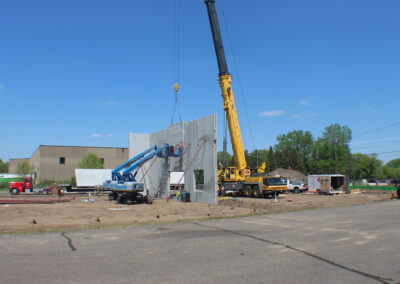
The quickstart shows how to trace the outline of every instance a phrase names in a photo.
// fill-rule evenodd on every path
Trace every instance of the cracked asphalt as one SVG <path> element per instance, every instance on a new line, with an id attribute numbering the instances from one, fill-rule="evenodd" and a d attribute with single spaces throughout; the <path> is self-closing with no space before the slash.
<path id="1" fill-rule="evenodd" d="M 110 229 L 18 235 L 0 235 L 0 283 L 244 283 L 400 283 L 400 200 L 364 205 L 225 219 L 210 220 L 206 221 Z"/>

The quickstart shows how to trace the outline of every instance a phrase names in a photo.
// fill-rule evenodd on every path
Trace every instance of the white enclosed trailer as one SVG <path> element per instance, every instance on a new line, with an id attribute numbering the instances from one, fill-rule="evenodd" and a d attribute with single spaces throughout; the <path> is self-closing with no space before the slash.
<path id="1" fill-rule="evenodd" d="M 71 184 L 60 184 L 59 187 L 63 188 L 66 192 L 70 192 L 74 191 L 79 192 L 96 191 L 104 189 L 102 186 L 105 181 L 111 179 L 111 173 L 112 169 L 75 169 L 76 187 Z"/>
<path id="2" fill-rule="evenodd" d="M 348 179 L 345 175 L 337 174 L 323 174 L 319 175 L 308 175 L 308 192 L 316 192 L 324 194 L 330 194 L 343 193 L 348 192 Z"/>

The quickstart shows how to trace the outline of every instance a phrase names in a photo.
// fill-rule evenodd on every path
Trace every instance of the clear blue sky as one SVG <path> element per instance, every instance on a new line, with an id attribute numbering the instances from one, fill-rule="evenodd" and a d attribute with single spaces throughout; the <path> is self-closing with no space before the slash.
<path id="1" fill-rule="evenodd" d="M 39 144 L 128 147 L 128 132 L 150 133 L 166 128 L 171 122 L 174 99 L 172 86 L 174 82 L 174 0 L 133 1 L 21 0 L 2 0 L 0 6 L 0 99 L 1 105 L 0 158 L 6 161 L 10 158 L 30 157 Z M 217 0 L 216 4 L 223 36 L 229 70 L 233 77 L 233 88 L 237 101 L 242 130 L 249 151 L 258 148 L 268 148 L 276 143 L 276 136 L 294 130 L 310 130 L 314 137 L 319 137 L 326 126 L 335 123 L 348 125 L 354 133 L 352 147 L 353 152 L 369 153 L 377 151 L 384 162 L 400 156 L 400 118 L 399 112 L 400 76 L 399 0 L 336 0 L 328 1 L 312 0 L 304 1 L 292 0 L 270 1 Z M 203 0 L 180 1 L 180 46 L 179 104 L 183 120 L 188 121 L 213 113 L 218 115 L 219 149 L 222 144 L 222 102 L 218 81 L 218 72 L 206 9 Z M 246 117 L 245 104 L 254 138 L 253 142 Z"/>

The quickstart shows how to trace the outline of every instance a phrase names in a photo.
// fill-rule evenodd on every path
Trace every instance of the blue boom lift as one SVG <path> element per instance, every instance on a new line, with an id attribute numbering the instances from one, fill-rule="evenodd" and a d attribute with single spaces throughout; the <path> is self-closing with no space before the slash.
<path id="1" fill-rule="evenodd" d="M 140 168 L 143 164 L 156 156 L 159 157 L 180 157 L 183 152 L 183 145 L 181 141 L 178 145 L 166 143 L 160 147 L 154 145 L 113 170 L 111 173 L 111 180 L 107 180 L 103 185 L 103 189 L 112 191 L 109 195 L 109 200 L 117 200 L 118 203 L 126 204 L 127 203 L 138 203 L 145 202 L 151 205 L 152 201 L 152 198 L 149 193 L 149 191 L 144 189 L 144 183 L 136 181 L 136 176 Z"/>

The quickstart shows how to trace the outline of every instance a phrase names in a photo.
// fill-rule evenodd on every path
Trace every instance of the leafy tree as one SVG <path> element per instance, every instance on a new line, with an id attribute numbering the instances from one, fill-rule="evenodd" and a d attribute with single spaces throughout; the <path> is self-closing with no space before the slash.
<path id="1" fill-rule="evenodd" d="M 85 169 L 100 169 L 104 168 L 104 164 L 103 160 L 96 155 L 97 154 L 90 153 L 82 159 L 78 164 L 79 167 Z"/>
<path id="2" fill-rule="evenodd" d="M 396 159 L 394 159 L 386 163 L 386 166 L 393 168 L 400 168 L 400 159 L 398 158 Z"/>
<path id="3" fill-rule="evenodd" d="M 256 166 L 261 166 L 261 164 L 267 160 L 267 151 L 265 150 L 259 150 L 257 149 L 249 153 L 246 149 L 245 151 L 245 155 L 248 167 L 253 168 L 258 167 Z"/>
<path id="4" fill-rule="evenodd" d="M 378 178 L 379 179 L 398 178 L 400 175 L 400 168 L 396 168 L 390 167 L 386 165 L 385 165 L 378 167 L 374 172 L 374 177 Z"/>
<path id="5" fill-rule="evenodd" d="M 276 169 L 276 165 L 274 152 L 272 147 L 271 145 L 268 152 L 267 167 L 268 171 L 272 171 Z"/>
<path id="6" fill-rule="evenodd" d="M 31 165 L 26 161 L 23 162 L 18 164 L 16 170 L 17 174 L 21 175 L 25 175 L 32 174 L 34 171 L 34 167 Z"/>
<path id="7" fill-rule="evenodd" d="M 314 149 L 316 152 L 314 164 L 315 168 L 313 169 L 318 173 L 335 173 L 335 164 L 336 166 L 336 172 L 341 173 L 347 174 L 350 172 L 351 162 L 351 156 L 350 149 L 348 145 L 350 142 L 352 137 L 350 128 L 347 126 L 341 126 L 338 124 L 333 124 L 327 127 L 326 127 L 321 138 L 316 141 Z"/>
<path id="8" fill-rule="evenodd" d="M 232 155 L 228 153 L 226 153 L 226 167 L 230 167 L 234 166 L 234 160 Z M 223 162 L 223 151 L 221 151 L 217 153 L 217 157 L 218 165 L 219 168 L 222 168 Z"/>
<path id="9" fill-rule="evenodd" d="M 302 172 L 309 172 L 310 168 L 310 163 L 311 155 L 314 143 L 314 139 L 310 131 L 295 130 L 279 136 L 277 138 L 278 144 L 275 145 L 275 157 L 278 162 L 278 166 L 286 168 L 290 168 L 298 170 Z"/>
<path id="10" fill-rule="evenodd" d="M 351 155 L 352 164 L 351 177 L 354 179 L 360 179 L 376 177 L 377 173 L 377 169 L 382 165 L 382 163 L 377 157 L 375 154 L 366 155 L 364 154 L 357 153 Z M 381 177 L 379 178 L 382 178 L 382 171 L 383 173 L 382 169 L 380 173 Z"/>
<path id="11" fill-rule="evenodd" d="M 7 163 L 3 163 L 5 162 L 0 158 L 0 173 L 8 173 L 8 161 Z"/>

